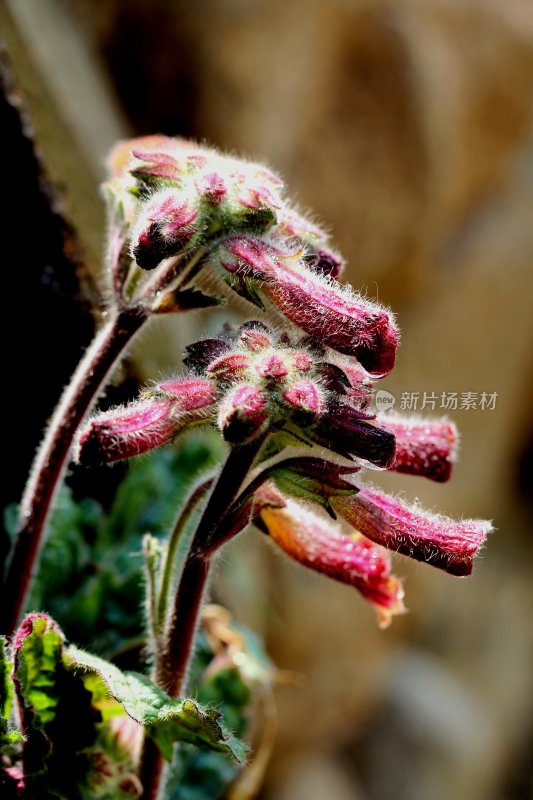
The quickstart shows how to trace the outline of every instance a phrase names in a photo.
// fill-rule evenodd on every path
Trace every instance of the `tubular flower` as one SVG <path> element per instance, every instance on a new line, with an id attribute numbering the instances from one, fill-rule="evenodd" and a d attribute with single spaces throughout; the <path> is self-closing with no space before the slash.
<path id="1" fill-rule="evenodd" d="M 179 433 L 192 424 L 206 420 L 216 396 L 210 381 L 194 378 L 173 381 L 161 384 L 158 393 L 149 392 L 135 403 L 93 416 L 81 432 L 78 443 L 76 457 L 79 463 L 89 465 L 118 461 L 142 454 L 171 441 Z"/>
<path id="2" fill-rule="evenodd" d="M 338 524 L 321 517 L 294 500 L 285 497 L 268 485 L 255 494 L 254 522 L 287 554 L 302 565 L 355 588 L 375 607 L 381 627 L 387 627 L 393 616 L 404 612 L 402 583 L 390 573 L 390 559 L 386 551 L 355 531 L 345 535 Z"/>
<path id="3" fill-rule="evenodd" d="M 376 376 L 385 375 L 393 368 L 399 339 L 399 333 L 391 313 L 375 303 L 366 300 L 348 287 L 343 287 L 330 279 L 308 269 L 300 257 L 301 253 L 282 240 L 269 236 L 236 235 L 228 238 L 219 246 L 215 261 L 223 273 L 226 272 L 229 284 L 238 291 L 246 291 L 248 282 L 256 285 L 257 290 L 271 300 L 287 318 L 322 344 L 348 356 L 355 356 L 367 372 Z"/>
<path id="4" fill-rule="evenodd" d="M 378 415 L 379 425 L 394 434 L 396 442 L 396 453 L 394 462 L 390 468 L 398 472 L 426 477 L 437 482 L 445 482 L 450 478 L 452 467 L 455 461 L 458 437 L 456 426 L 448 420 L 425 420 L 421 418 L 406 418 L 393 414 Z"/>
<path id="5" fill-rule="evenodd" d="M 472 572 L 472 560 L 483 544 L 487 535 L 492 529 L 491 523 L 484 520 L 471 520 L 455 521 L 441 515 L 432 514 L 414 505 L 410 505 L 368 486 L 362 486 L 357 493 L 347 497 L 336 497 L 331 500 L 332 507 L 357 530 L 376 543 L 420 561 L 430 564 L 456 576 L 466 576 Z"/>

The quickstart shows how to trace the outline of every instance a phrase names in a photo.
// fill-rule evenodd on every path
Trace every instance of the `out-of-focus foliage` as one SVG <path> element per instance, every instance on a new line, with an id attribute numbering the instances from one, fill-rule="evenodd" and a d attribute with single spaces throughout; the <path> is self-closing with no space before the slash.
<path id="1" fill-rule="evenodd" d="M 207 437 L 203 439 L 192 438 L 176 448 L 164 448 L 144 458 L 133 460 L 108 512 L 95 499 L 85 498 L 76 503 L 69 488 L 62 489 L 51 521 L 49 533 L 40 561 L 38 573 L 28 607 L 49 613 L 73 641 L 108 656 L 140 643 L 143 629 L 142 596 L 142 536 L 148 532 L 161 537 L 166 533 L 191 482 L 203 471 L 212 467 L 220 447 L 217 439 Z M 11 506 L 6 513 L 7 525 L 13 531 L 16 520 L 16 509 Z"/>

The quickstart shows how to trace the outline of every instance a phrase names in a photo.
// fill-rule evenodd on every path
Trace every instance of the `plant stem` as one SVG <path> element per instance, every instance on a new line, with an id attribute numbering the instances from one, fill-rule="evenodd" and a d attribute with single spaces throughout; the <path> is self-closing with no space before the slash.
<path id="1" fill-rule="evenodd" d="M 78 427 L 96 399 L 103 383 L 125 348 L 147 320 L 149 314 L 140 305 L 117 311 L 98 333 L 78 366 L 57 407 L 36 457 L 21 503 L 19 531 L 2 589 L 0 604 L 0 631 L 9 634 L 13 633 L 26 602 L 36 562 L 55 496 L 68 463 L 68 459 Z"/>
<path id="2" fill-rule="evenodd" d="M 174 563 L 177 549 L 182 540 L 184 532 L 197 506 L 213 482 L 213 478 L 208 478 L 195 486 L 189 495 L 176 521 L 169 539 L 161 572 L 162 577 L 158 600 L 155 609 L 155 627 L 157 638 L 161 635 L 164 629 L 168 607 L 169 595 L 171 580 L 174 569 Z"/>
<path id="3" fill-rule="evenodd" d="M 203 595 L 211 561 L 212 551 L 209 546 L 209 542 L 218 524 L 222 522 L 226 512 L 232 505 L 263 444 L 264 437 L 258 437 L 249 443 L 232 447 L 220 474 L 214 485 L 208 502 L 198 524 L 176 593 L 173 609 L 163 643 L 163 652 L 157 677 L 158 684 L 164 688 L 173 697 L 178 696 L 183 689 L 189 663 Z"/>
<path id="4" fill-rule="evenodd" d="M 220 474 L 213 487 L 209 500 L 199 521 L 179 582 L 172 611 L 163 641 L 162 652 L 157 661 L 157 683 L 169 693 L 171 697 L 176 697 L 183 693 L 188 669 L 193 651 L 193 646 L 212 559 L 216 548 L 209 544 L 212 538 L 216 539 L 216 529 L 223 520 L 227 509 L 231 507 L 264 442 L 264 437 L 259 437 L 250 443 L 232 447 Z M 146 737 L 141 774 L 141 781 L 144 788 L 143 800 L 160 800 L 164 777 L 164 761 L 154 742 Z"/>

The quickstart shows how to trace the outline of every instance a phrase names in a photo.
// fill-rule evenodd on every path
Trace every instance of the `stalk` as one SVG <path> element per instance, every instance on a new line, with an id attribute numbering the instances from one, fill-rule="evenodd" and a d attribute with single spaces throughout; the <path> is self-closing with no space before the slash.
<path id="1" fill-rule="evenodd" d="M 74 438 L 79 426 L 97 398 L 104 382 L 126 347 L 148 319 L 148 311 L 138 305 L 114 312 L 113 316 L 98 333 L 78 366 L 55 411 L 38 452 L 21 502 L 19 531 L 2 588 L 2 595 L 0 599 L 0 630 L 9 635 L 13 633 L 23 612 L 47 524 L 56 494 L 66 469 Z"/>
<path id="2" fill-rule="evenodd" d="M 265 436 L 261 436 L 247 444 L 233 446 L 214 486 L 207 504 L 197 526 L 187 558 L 181 575 L 168 625 L 162 641 L 162 652 L 157 661 L 157 683 L 167 691 L 172 698 L 183 695 L 201 610 L 215 548 L 208 543 L 216 537 L 217 526 L 223 521 L 226 512 L 232 505 L 263 444 Z M 141 781 L 144 788 L 143 800 L 162 800 L 165 768 L 163 759 L 153 741 L 146 738 L 141 773 Z"/>

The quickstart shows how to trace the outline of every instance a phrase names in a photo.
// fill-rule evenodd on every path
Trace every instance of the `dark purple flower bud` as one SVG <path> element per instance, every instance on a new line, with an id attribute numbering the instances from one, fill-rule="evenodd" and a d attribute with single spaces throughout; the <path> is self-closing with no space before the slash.
<path id="1" fill-rule="evenodd" d="M 269 418 L 267 399 L 261 390 L 251 384 L 239 384 L 226 394 L 220 406 L 219 411 L 218 423 L 226 440 L 233 443 L 243 443 L 253 438 L 263 431 Z"/>
<path id="2" fill-rule="evenodd" d="M 393 433 L 396 440 L 396 451 L 394 461 L 390 469 L 403 473 L 422 476 L 438 482 L 446 482 L 450 477 L 452 467 L 456 459 L 456 448 L 458 437 L 456 426 L 447 420 L 434 421 L 418 419 L 403 418 L 398 415 L 384 414 L 378 416 L 376 420 L 377 424 Z"/>
<path id="3" fill-rule="evenodd" d="M 415 505 L 409 505 L 393 497 L 369 487 L 362 486 L 356 495 L 333 498 L 331 502 L 334 509 L 359 531 L 376 543 L 415 559 L 429 564 L 457 576 L 468 576 L 472 570 L 472 560 L 483 544 L 487 534 L 493 529 L 489 521 L 473 519 L 458 521 L 427 512 Z"/>
<path id="4" fill-rule="evenodd" d="M 327 362 L 322 362 L 317 367 L 317 372 L 324 387 L 329 391 L 331 391 L 338 395 L 345 395 L 351 386 L 350 382 L 346 374 L 341 368 L 334 364 Z"/>
<path id="5" fill-rule="evenodd" d="M 395 454 L 395 442 L 394 435 L 389 431 L 373 425 L 365 419 L 364 412 L 359 411 L 345 404 L 338 404 L 329 414 L 325 416 L 314 429 L 319 443 L 341 454 L 351 455 L 364 460 L 379 468 L 388 468 L 393 463 Z"/>
<path id="6" fill-rule="evenodd" d="M 304 254 L 303 259 L 309 269 L 320 275 L 336 279 L 341 275 L 344 269 L 345 262 L 341 255 L 335 251 L 323 248 L 315 250 L 310 249 Z"/>
<path id="7" fill-rule="evenodd" d="M 209 366 L 211 362 L 229 350 L 231 346 L 224 339 L 216 338 L 202 340 L 189 344 L 185 349 L 185 354 L 183 358 L 183 363 L 190 368 L 202 372 Z"/>

